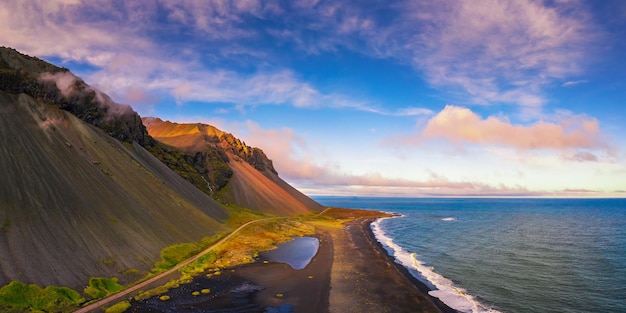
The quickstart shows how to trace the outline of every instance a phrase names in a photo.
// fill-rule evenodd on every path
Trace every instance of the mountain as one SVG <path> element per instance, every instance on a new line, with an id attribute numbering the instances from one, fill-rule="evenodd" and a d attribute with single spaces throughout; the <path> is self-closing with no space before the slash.
<path id="1" fill-rule="evenodd" d="M 6 48 L 0 49 L 0 286 L 14 280 L 41 285 L 60 285 L 82 290 L 90 277 L 118 277 L 122 283 L 138 278 L 121 275 L 126 271 L 144 274 L 159 260 L 161 250 L 168 245 L 196 241 L 228 229 L 222 223 L 229 217 L 224 207 L 163 164 L 143 146 L 165 152 L 147 133 L 138 115 L 129 107 L 116 104 L 105 95 L 92 88 L 66 70 Z"/>
<path id="2" fill-rule="evenodd" d="M 161 249 L 174 244 L 198 241 L 204 237 L 229 230 L 224 223 L 234 209 L 245 208 L 285 216 L 293 216 L 323 209 L 320 205 L 282 180 L 262 150 L 248 146 L 230 134 L 204 124 L 177 124 L 154 118 L 143 119 L 129 106 L 116 103 L 109 97 L 67 70 L 9 48 L 0 47 L 0 287 L 13 280 L 45 286 L 56 285 L 82 290 L 90 277 L 117 277 L 121 283 L 129 282 L 147 273 L 160 258 Z"/>
<path id="3" fill-rule="evenodd" d="M 91 277 L 117 277 L 121 283 L 130 282 L 147 273 L 160 258 L 161 249 L 174 244 L 198 241 L 204 237 L 229 230 L 224 223 L 234 209 L 245 208 L 285 216 L 293 216 L 323 209 L 320 205 L 282 180 L 263 151 L 246 145 L 232 135 L 204 124 L 175 124 L 155 118 L 142 119 L 130 106 L 116 103 L 104 93 L 90 86 L 67 70 L 9 48 L 0 47 L 0 287 L 13 280 L 45 286 L 56 285 L 82 290 Z"/>
<path id="4" fill-rule="evenodd" d="M 142 120 L 150 135 L 156 140 L 194 155 L 194 164 L 196 168 L 201 168 L 210 191 L 215 197 L 225 202 L 263 212 L 281 215 L 295 215 L 321 210 L 322 206 L 297 190 L 280 178 L 271 161 L 261 149 L 249 146 L 229 133 L 224 132 L 212 126 L 199 123 L 184 124 L 165 121 L 158 118 L 149 117 Z"/>

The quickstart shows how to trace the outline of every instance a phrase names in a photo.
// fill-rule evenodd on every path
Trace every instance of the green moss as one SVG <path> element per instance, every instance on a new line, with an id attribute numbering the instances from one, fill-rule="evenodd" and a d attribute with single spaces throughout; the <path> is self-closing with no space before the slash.
<path id="1" fill-rule="evenodd" d="M 105 313 L 122 313 L 129 309 L 131 306 L 130 302 L 126 301 L 125 301 L 118 303 L 110 307 L 105 310 Z"/>
<path id="2" fill-rule="evenodd" d="M 208 269 L 211 268 L 217 259 L 216 252 L 210 252 L 200 257 L 196 260 L 190 264 L 184 267 L 180 271 L 184 278 L 190 278 L 194 276 L 200 275 Z"/>
<path id="3" fill-rule="evenodd" d="M 80 304 L 85 302 L 85 299 L 76 291 L 66 287 L 49 286 L 43 289 L 35 284 L 28 285 L 18 281 L 12 281 L 7 285 L 3 286 L 0 290 L 0 311 L 5 312 L 34 312 L 38 311 L 53 312 L 70 312 L 78 308 Z"/>
<path id="4" fill-rule="evenodd" d="M 153 272 L 162 272 L 170 269 L 182 261 L 202 251 L 202 246 L 196 243 L 184 243 L 165 247 L 161 252 L 161 256 L 162 260 L 156 263 Z"/>
<path id="5" fill-rule="evenodd" d="M 109 295 L 120 291 L 124 289 L 124 287 L 118 283 L 118 278 L 91 277 L 89 281 L 89 285 L 84 289 L 84 293 L 90 296 L 95 299 L 103 298 Z"/>
<path id="6" fill-rule="evenodd" d="M 138 301 L 144 300 L 150 298 L 150 297 L 162 294 L 166 292 L 170 289 L 179 287 L 181 282 L 182 281 L 176 280 L 170 280 L 165 284 L 156 288 L 147 291 L 139 292 L 137 296 L 134 297 L 135 300 Z M 166 296 L 164 297 L 168 297 L 167 300 L 170 297 Z"/>
<path id="7" fill-rule="evenodd" d="M 126 277 L 129 276 L 135 276 L 140 274 L 139 270 L 135 269 L 129 269 L 122 272 L 122 275 Z"/>

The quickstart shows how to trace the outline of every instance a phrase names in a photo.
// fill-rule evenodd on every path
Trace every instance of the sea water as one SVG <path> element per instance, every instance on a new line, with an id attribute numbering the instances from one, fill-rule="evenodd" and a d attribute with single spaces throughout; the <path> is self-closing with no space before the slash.
<path id="1" fill-rule="evenodd" d="M 398 213 L 399 217 L 379 220 L 372 224 L 373 231 L 389 252 L 417 278 L 433 289 L 430 293 L 455 309 L 465 312 L 626 312 L 626 199 L 441 199 L 326 197 L 315 197 L 317 201 L 328 206 L 370 209 Z"/>

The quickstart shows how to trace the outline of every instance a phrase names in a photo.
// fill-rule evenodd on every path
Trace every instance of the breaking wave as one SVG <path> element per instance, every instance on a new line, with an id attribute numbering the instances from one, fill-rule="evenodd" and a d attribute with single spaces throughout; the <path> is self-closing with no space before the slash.
<path id="1" fill-rule="evenodd" d="M 495 313 L 500 312 L 487 307 L 480 303 L 472 296 L 466 293 L 466 290 L 457 286 L 449 279 L 435 272 L 434 267 L 428 266 L 419 260 L 416 253 L 409 252 L 394 242 L 392 238 L 388 237 L 381 227 L 381 222 L 387 218 L 381 218 L 371 224 L 372 230 L 377 240 L 384 246 L 388 253 L 394 257 L 396 262 L 406 267 L 413 276 L 428 286 L 432 290 L 428 293 L 434 297 L 438 298 L 448 306 L 460 312 L 475 313 Z M 454 217 L 450 219 L 456 220 Z M 450 218 L 445 218 L 444 221 Z"/>

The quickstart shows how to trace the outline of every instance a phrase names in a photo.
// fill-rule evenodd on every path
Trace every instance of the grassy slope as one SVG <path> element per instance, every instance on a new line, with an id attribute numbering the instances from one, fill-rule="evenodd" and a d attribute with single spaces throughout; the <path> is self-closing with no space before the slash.
<path id="1" fill-rule="evenodd" d="M 0 286 L 14 279 L 29 283 L 66 286 L 81 290 L 91 276 L 118 276 L 124 282 L 121 272 L 128 269 L 149 270 L 158 259 L 161 249 L 174 243 L 196 241 L 203 237 L 226 229 L 220 222 L 226 215 L 219 205 L 200 192 L 187 190 L 192 187 L 162 165 L 138 145 L 126 146 L 67 112 L 43 104 L 25 95 L 15 96 L 0 92 L 0 181 Z"/>

